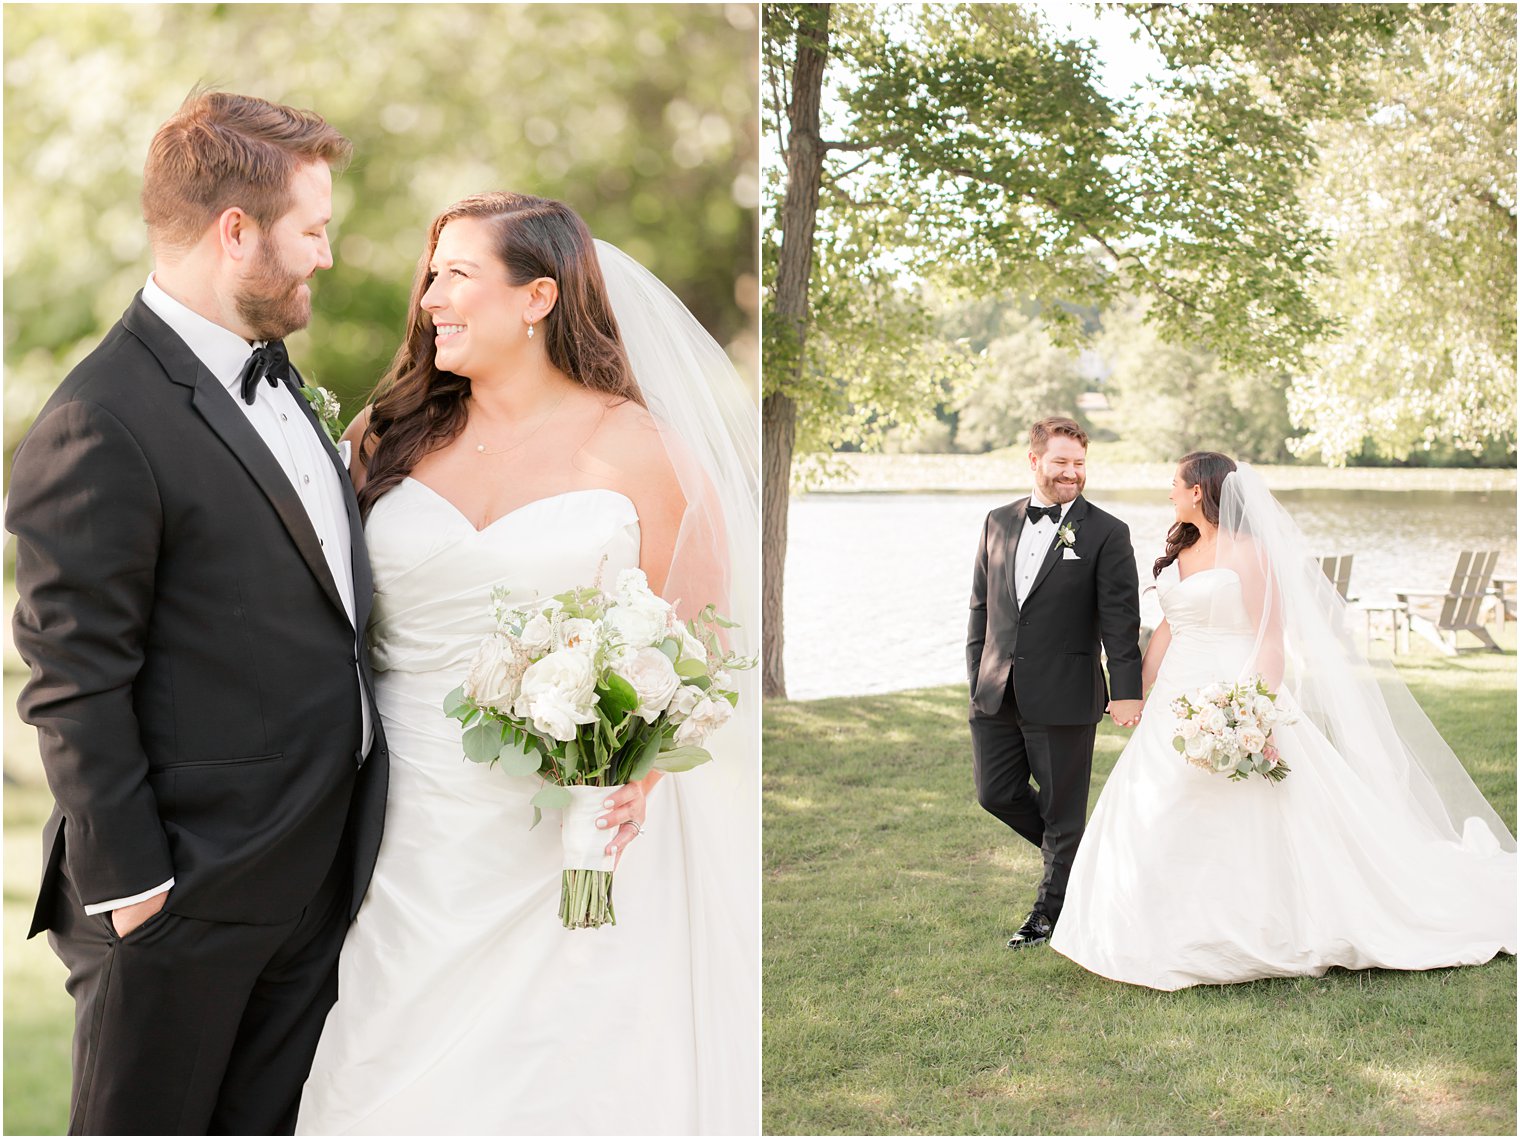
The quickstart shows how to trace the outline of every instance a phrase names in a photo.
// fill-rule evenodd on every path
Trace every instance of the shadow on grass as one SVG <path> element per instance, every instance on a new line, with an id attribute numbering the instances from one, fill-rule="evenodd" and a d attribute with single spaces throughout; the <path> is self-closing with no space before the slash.
<path id="1" fill-rule="evenodd" d="M 765 720 L 765 1128 L 768 1133 L 1041 1134 L 1081 1133 L 1513 1134 L 1515 1114 L 1515 960 L 1506 956 L 1478 968 L 1406 973 L 1373 970 L 1160 993 L 1104 981 L 1046 949 L 1011 954 L 1002 944 L 1022 916 L 1040 872 L 1039 854 L 988 817 L 974 801 L 964 689 L 949 687 L 879 696 L 767 705 Z M 1500 656 L 1409 659 L 1406 673 L 1418 697 L 1512 829 L 1514 825 L 1515 664 L 1513 652 Z M 1099 730 L 1091 802 L 1095 800 L 1129 734 L 1109 725 Z"/>

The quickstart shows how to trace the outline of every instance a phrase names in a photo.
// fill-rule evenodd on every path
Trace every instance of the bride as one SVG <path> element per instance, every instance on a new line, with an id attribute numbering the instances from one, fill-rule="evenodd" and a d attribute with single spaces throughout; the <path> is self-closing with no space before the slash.
<path id="1" fill-rule="evenodd" d="M 1177 518 L 1153 573 L 1166 619 L 1151 638 L 1142 666 L 1147 696 L 1143 717 L 1102 792 L 1073 865 L 1066 906 L 1049 944 L 1084 968 L 1112 979 L 1162 990 L 1279 976 L 1322 975 L 1331 966 L 1412 970 L 1482 963 L 1516 947 L 1516 858 L 1513 838 L 1389 665 L 1369 661 L 1346 630 L 1344 604 L 1320 571 L 1303 536 L 1254 471 L 1219 454 L 1200 451 L 1180 460 L 1171 494 Z M 1276 784 L 1256 775 L 1240 783 L 1191 765 L 1174 749 L 1174 698 L 1213 683 L 1229 685 L 1259 674 L 1297 721 L 1274 728 L 1271 738 L 1290 774 Z"/>
<path id="2" fill-rule="evenodd" d="M 740 622 L 739 638 L 756 636 L 757 448 L 756 409 L 723 353 L 666 288 L 614 247 L 592 241 L 580 217 L 560 202 L 496 192 L 463 199 L 434 219 L 415 285 L 406 338 L 374 401 L 347 431 L 376 584 L 368 637 L 392 768 L 384 837 L 373 880 L 339 959 L 339 1001 L 329 1016 L 300 1108 L 300 1133 L 721 1133 L 758 1131 L 758 696 L 745 690 L 733 720 L 710 741 L 712 764 L 663 779 L 658 771 L 616 793 L 605 815 L 608 850 L 617 852 L 616 926 L 571 931 L 560 926 L 558 813 L 530 831 L 537 780 L 466 762 L 459 723 L 444 717 L 443 702 L 492 628 L 492 587 L 508 586 L 508 607 L 524 606 L 637 566 L 685 618 L 711 603 Z"/>

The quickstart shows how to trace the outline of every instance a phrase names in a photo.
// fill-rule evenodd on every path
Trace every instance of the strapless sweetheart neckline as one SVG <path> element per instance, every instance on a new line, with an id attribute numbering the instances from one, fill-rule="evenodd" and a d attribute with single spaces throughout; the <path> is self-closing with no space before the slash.
<path id="1" fill-rule="evenodd" d="M 482 527 L 476 527 L 469 517 L 450 500 L 432 487 L 412 476 L 407 476 L 402 480 L 421 489 L 444 505 L 456 516 L 477 534 L 484 534 L 505 521 L 541 505 L 579 495 L 596 494 L 607 494 L 619 498 L 633 506 L 632 500 L 626 494 L 607 488 L 583 488 L 561 492 L 529 501 L 499 516 Z"/>
<path id="2" fill-rule="evenodd" d="M 1195 571 L 1184 576 L 1174 561 L 1171 568 L 1177 568 L 1177 580 L 1179 584 L 1205 574 L 1223 572 L 1234 574 L 1238 577 L 1238 572 L 1228 567 L 1212 567 Z"/>

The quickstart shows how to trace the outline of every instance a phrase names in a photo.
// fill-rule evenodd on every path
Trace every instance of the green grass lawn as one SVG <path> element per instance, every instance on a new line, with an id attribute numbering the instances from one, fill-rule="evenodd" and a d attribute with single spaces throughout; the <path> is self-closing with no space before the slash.
<path id="1" fill-rule="evenodd" d="M 767 704 L 765 712 L 765 1132 L 772 1134 L 1189 1134 L 1514 1134 L 1516 1119 L 1515 958 L 1503 957 L 1482 967 L 1415 973 L 1370 971 L 1161 993 L 1102 980 L 1045 948 L 1013 953 L 1004 944 L 1026 913 L 1040 872 L 1039 854 L 975 804 L 962 686 L 867 697 Z M 1421 646 L 1399 661 L 1406 681 L 1512 830 L 1515 824 L 1516 662 L 1512 627 L 1503 654 L 1472 654 L 1450 661 Z M 1098 735 L 1092 803 L 1128 736 L 1109 724 Z"/>
<path id="2" fill-rule="evenodd" d="M 1392 1133 L 1513 1134 L 1515 1122 L 1515 963 L 1510 957 L 1480 968 L 1416 974 L 1369 972 L 1162 994 L 1104 982 L 1045 949 L 1013 955 L 1002 945 L 1027 908 L 1038 873 L 1038 854 L 975 806 L 962 690 L 954 688 L 766 707 L 765 1076 L 769 1133 Z M 20 675 L 5 673 L 4 1043 L 5 1133 L 59 1134 L 66 1120 L 71 1003 L 62 989 L 63 971 L 42 938 L 24 941 L 40 868 L 39 830 L 50 805 L 31 733 L 13 712 Z M 1515 655 L 1469 655 L 1450 663 L 1419 646 L 1402 670 L 1421 701 L 1512 829 L 1515 816 Z M 1099 732 L 1093 800 L 1126 737 L 1109 727 Z"/>

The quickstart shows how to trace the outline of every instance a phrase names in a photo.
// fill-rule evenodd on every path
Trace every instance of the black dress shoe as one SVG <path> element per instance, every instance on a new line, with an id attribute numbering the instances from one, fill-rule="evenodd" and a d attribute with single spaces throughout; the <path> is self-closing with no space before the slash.
<path id="1" fill-rule="evenodd" d="M 1048 942 L 1053 930 L 1053 921 L 1041 911 L 1035 909 L 1028 917 L 1024 923 L 1008 943 L 1009 949 L 1020 949 Z"/>

